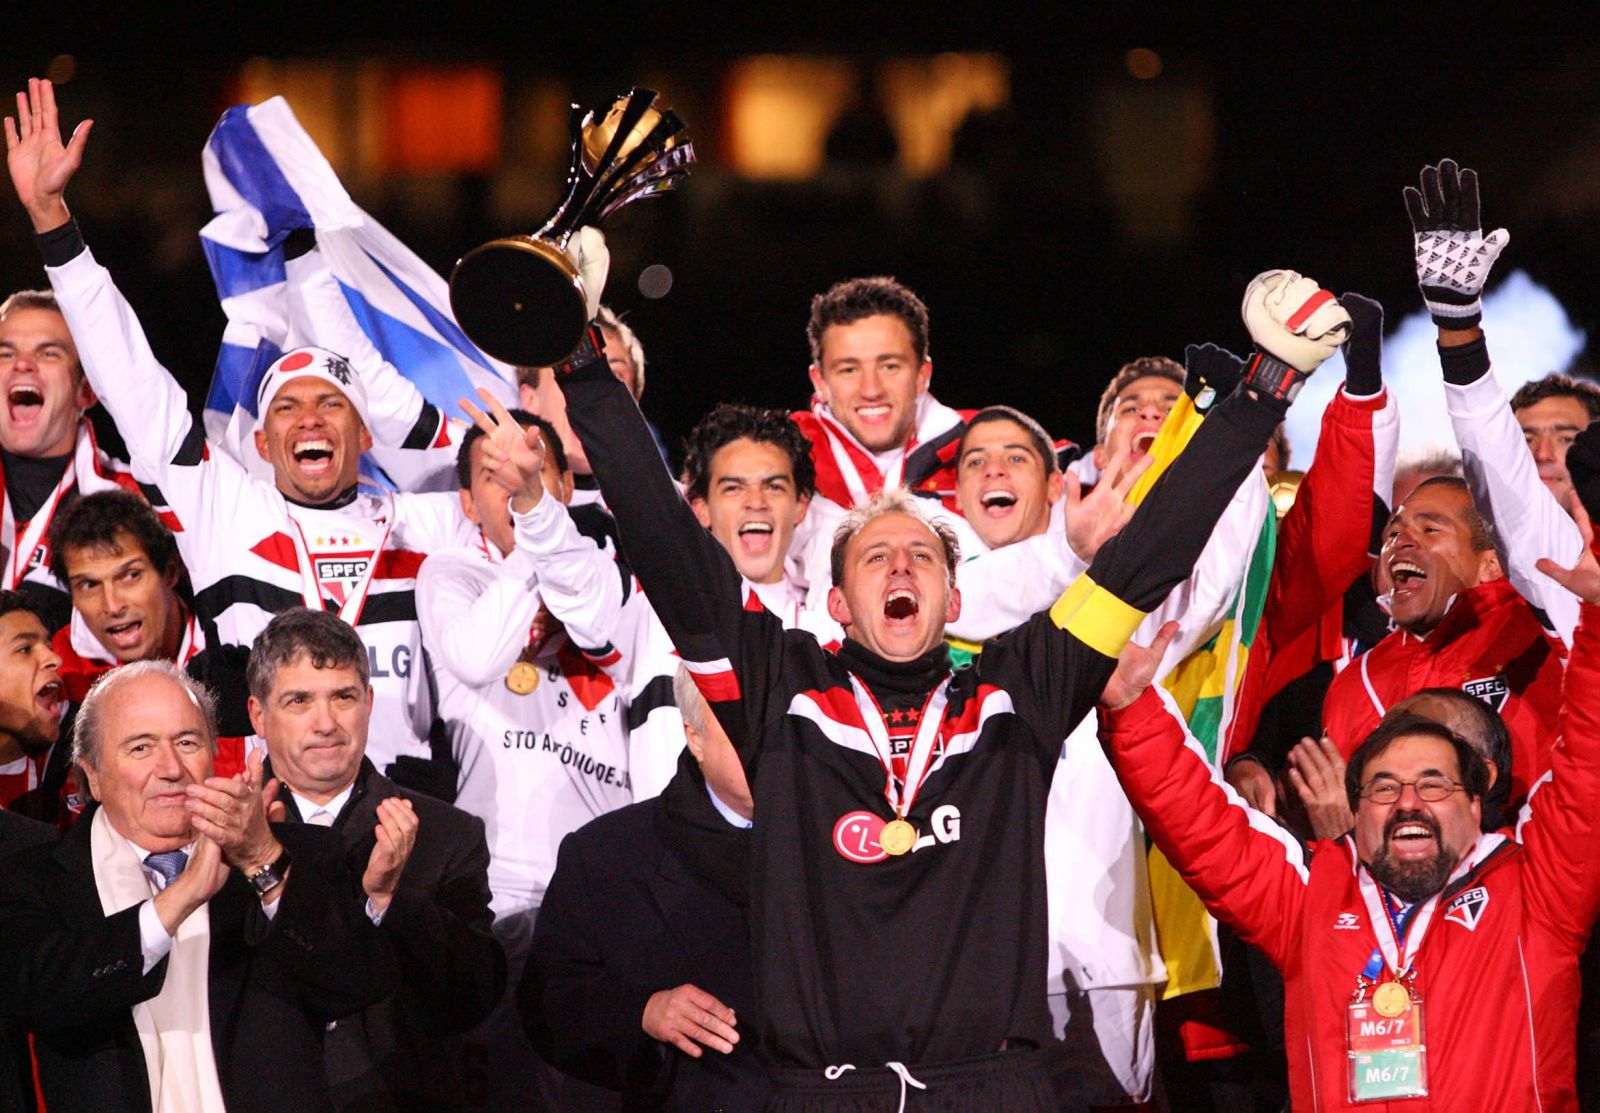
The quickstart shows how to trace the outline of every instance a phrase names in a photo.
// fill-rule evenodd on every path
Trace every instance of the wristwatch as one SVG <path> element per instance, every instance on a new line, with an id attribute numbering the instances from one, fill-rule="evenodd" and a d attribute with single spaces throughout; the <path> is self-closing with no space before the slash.
<path id="1" fill-rule="evenodd" d="M 247 879 L 254 888 L 258 896 L 264 896 L 276 888 L 282 883 L 291 863 L 291 857 L 287 848 L 282 848 L 276 860 L 247 875 Z"/>

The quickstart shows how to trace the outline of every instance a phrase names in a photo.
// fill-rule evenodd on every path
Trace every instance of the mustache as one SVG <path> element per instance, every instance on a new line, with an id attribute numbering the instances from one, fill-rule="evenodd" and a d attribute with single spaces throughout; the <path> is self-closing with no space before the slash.
<path id="1" fill-rule="evenodd" d="M 1441 831 L 1439 824 L 1432 816 L 1427 813 L 1415 810 L 1394 813 L 1386 823 L 1383 834 L 1387 841 L 1400 824 L 1415 823 L 1426 826 L 1437 840 L 1440 836 Z"/>

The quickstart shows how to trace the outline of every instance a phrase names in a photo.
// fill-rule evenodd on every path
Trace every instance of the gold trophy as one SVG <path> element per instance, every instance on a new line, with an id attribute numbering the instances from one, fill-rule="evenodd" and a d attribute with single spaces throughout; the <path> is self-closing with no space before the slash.
<path id="1" fill-rule="evenodd" d="M 578 228 L 598 223 L 632 201 L 670 191 L 683 181 L 696 155 L 684 132 L 685 124 L 673 111 L 655 107 L 656 92 L 636 87 L 613 103 L 600 121 L 573 104 L 570 119 L 573 142 L 566 196 L 535 233 L 497 238 L 470 251 L 457 262 L 450 280 L 451 306 L 458 324 L 475 344 L 498 360 L 518 366 L 551 366 L 572 354 L 581 342 L 588 323 L 586 295 L 578 267 L 565 247 Z"/>

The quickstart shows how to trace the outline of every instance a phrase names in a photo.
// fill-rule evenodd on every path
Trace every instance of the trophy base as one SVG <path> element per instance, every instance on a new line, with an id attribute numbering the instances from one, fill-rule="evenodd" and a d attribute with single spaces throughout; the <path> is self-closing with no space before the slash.
<path id="1" fill-rule="evenodd" d="M 582 341 L 588 323 L 587 304 L 579 272 L 570 257 L 553 243 L 528 236 L 513 236 L 490 241 L 470 251 L 457 262 L 449 282 L 451 308 L 461 329 L 483 350 L 497 360 L 518 366 L 549 367 L 571 355 Z"/>

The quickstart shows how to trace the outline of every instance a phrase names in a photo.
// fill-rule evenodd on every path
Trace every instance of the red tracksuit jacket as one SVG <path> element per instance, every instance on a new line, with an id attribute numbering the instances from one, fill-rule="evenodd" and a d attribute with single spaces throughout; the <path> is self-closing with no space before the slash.
<path id="1" fill-rule="evenodd" d="M 1600 698 L 1600 608 L 1586 605 L 1568 666 L 1569 687 L 1549 774 L 1524 808 L 1515 831 L 1482 836 L 1441 894 L 1419 911 L 1412 931 L 1425 930 L 1416 960 L 1416 985 L 1425 1000 L 1430 1097 L 1391 1104 L 1410 1110 L 1574 1110 L 1575 1021 L 1579 994 L 1578 961 L 1600 901 Z M 1249 808 L 1216 776 L 1165 696 L 1152 689 L 1127 709 L 1102 714 L 1102 734 L 1123 785 L 1151 836 L 1215 915 L 1268 955 L 1285 977 L 1286 1041 L 1295 1110 L 1375 1109 L 1385 1104 L 1348 1105 L 1345 1007 L 1378 937 L 1363 887 L 1373 885 L 1350 840 L 1316 842 L 1308 853 L 1265 816 Z"/>
<path id="2" fill-rule="evenodd" d="M 1484 700 L 1504 717 L 1513 741 L 1511 806 L 1518 807 L 1547 768 L 1560 708 L 1564 647 L 1546 632 L 1533 611 L 1505 578 L 1483 583 L 1458 595 L 1445 617 L 1424 639 L 1397 629 L 1334 678 L 1324 702 L 1323 721 L 1325 731 L 1347 760 L 1379 722 L 1384 712 L 1405 696 L 1428 687 L 1457 687 Z"/>

